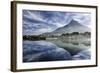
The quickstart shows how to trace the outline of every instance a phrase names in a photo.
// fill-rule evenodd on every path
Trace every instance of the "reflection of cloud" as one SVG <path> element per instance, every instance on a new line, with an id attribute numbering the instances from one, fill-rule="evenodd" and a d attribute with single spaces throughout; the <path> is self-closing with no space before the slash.
<path id="1" fill-rule="evenodd" d="M 80 52 L 73 56 L 73 60 L 78 60 L 87 59 L 91 59 L 91 54 L 90 50 L 84 50 Z"/>
<path id="2" fill-rule="evenodd" d="M 54 44 L 50 42 L 42 41 L 24 41 L 23 44 L 23 62 L 34 62 L 38 61 L 36 62 L 43 61 L 51 61 L 66 60 L 71 60 L 72 56 L 71 55 L 68 51 L 62 48 L 60 48 Z"/>
<path id="3" fill-rule="evenodd" d="M 60 27 L 62 27 L 66 25 L 73 19 L 77 21 L 83 25 L 90 27 L 90 14 L 88 13 L 80 13 L 68 12 L 64 12 L 50 11 L 41 11 L 27 10 L 23 10 L 23 34 L 32 34 L 36 35 L 47 32 L 50 32 Z"/>

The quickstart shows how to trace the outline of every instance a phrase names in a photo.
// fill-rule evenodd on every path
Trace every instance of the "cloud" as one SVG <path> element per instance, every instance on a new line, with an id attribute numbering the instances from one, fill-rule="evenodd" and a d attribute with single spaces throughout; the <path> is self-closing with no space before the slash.
<path id="1" fill-rule="evenodd" d="M 36 11 L 32 10 L 23 10 L 23 34 L 26 35 L 24 34 L 29 34 L 29 35 L 31 34 L 36 35 L 41 34 L 47 32 L 51 32 L 57 29 L 58 28 L 62 27 L 68 24 L 72 19 L 77 21 L 83 25 L 89 27 L 90 27 L 90 24 L 91 18 L 89 13 L 80 13 L 76 12 L 78 13 L 74 12 L 76 13 L 72 12 L 65 12 L 51 11 L 38 11 L 34 10 Z"/>
<path id="2" fill-rule="evenodd" d="M 72 18 L 80 23 L 85 26 L 90 27 L 91 27 L 91 22 L 90 24 L 91 20 L 91 14 L 89 13 L 73 13 L 72 16 Z"/>
<path id="3" fill-rule="evenodd" d="M 44 21 L 42 16 L 41 16 L 39 12 L 33 11 L 35 12 L 27 10 L 26 12 L 29 14 L 25 15 L 27 18 L 31 18 L 31 19 L 40 21 Z"/>

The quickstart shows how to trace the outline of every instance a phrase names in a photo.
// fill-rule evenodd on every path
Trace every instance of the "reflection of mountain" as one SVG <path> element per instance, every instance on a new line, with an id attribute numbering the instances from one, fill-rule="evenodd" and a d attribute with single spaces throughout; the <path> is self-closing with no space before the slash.
<path id="1" fill-rule="evenodd" d="M 78 48 L 71 46 L 73 45 L 68 45 L 67 42 L 65 48 L 57 46 L 56 44 L 50 42 L 44 41 L 23 41 L 23 60 L 24 64 L 26 62 L 36 62 L 51 61 L 60 61 L 64 60 L 62 61 L 67 60 L 65 61 L 70 60 L 84 60 L 92 58 L 91 57 L 91 53 L 89 49 L 85 49 L 85 47 L 83 50 L 83 47 L 76 47 Z M 60 42 L 59 44 L 61 44 Z"/>
<path id="2" fill-rule="evenodd" d="M 48 34 L 58 34 L 67 33 L 78 32 L 82 33 L 83 32 L 88 32 L 86 31 L 90 32 L 90 28 L 87 27 L 82 25 L 76 21 L 74 20 L 72 20 L 69 24 L 63 27 L 59 28 L 54 31 Z M 44 33 L 47 34 L 49 33 Z"/>

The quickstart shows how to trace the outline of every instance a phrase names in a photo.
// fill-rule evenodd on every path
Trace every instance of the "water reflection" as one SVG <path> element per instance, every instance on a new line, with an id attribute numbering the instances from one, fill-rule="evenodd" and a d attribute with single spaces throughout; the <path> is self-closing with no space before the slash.
<path id="1" fill-rule="evenodd" d="M 74 45 L 79 45 L 79 43 L 71 43 Z"/>
<path id="2" fill-rule="evenodd" d="M 59 40 L 52 40 L 54 41 L 50 40 L 45 40 L 47 41 L 23 41 L 23 62 L 31 62 L 46 61 L 52 61 L 67 60 L 75 60 L 75 58 L 78 59 L 90 59 L 90 53 L 87 52 L 88 49 L 90 48 L 90 45 L 86 46 L 88 45 L 84 45 L 79 43 L 69 43 L 63 42 Z M 80 57 L 80 53 L 83 53 L 81 52 L 85 50 L 86 52 L 85 52 L 82 54 L 86 57 L 82 58 Z"/>
<path id="3" fill-rule="evenodd" d="M 24 41 L 23 44 L 23 52 L 24 50 L 23 55 L 23 62 L 30 62 L 45 61 L 49 61 L 64 60 L 71 60 L 71 55 L 68 51 L 64 49 L 59 47 L 52 43 L 44 41 Z"/>

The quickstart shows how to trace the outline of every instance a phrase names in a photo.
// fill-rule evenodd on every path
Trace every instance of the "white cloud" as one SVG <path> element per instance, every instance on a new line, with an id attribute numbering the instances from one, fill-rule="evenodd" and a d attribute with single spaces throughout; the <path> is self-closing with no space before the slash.
<path id="1" fill-rule="evenodd" d="M 44 21 L 43 18 L 39 13 L 40 12 L 36 13 L 38 12 L 33 12 L 27 11 L 29 16 L 32 17 L 33 20 Z"/>
<path id="2" fill-rule="evenodd" d="M 25 10 L 25 14 L 22 16 L 25 16 L 23 17 L 27 19 L 23 20 L 23 25 L 24 23 L 23 27 L 27 28 L 25 29 L 23 29 L 24 34 L 39 34 L 47 32 L 50 32 L 60 27 L 62 27 L 66 25 L 73 19 L 77 21 L 81 24 L 85 26 L 90 27 L 91 26 L 90 21 L 91 23 L 91 16 L 90 18 L 91 14 L 87 13 L 80 13 L 68 12 L 64 13 L 66 12 L 51 12 L 47 13 L 43 12 L 41 14 L 41 11 L 35 11 Z M 44 16 L 45 13 L 45 15 L 48 14 L 50 15 Z M 34 22 L 35 21 L 37 22 Z"/>
<path id="3" fill-rule="evenodd" d="M 73 19 L 77 21 L 83 25 L 88 27 L 91 28 L 91 22 L 90 24 L 91 20 L 91 14 L 87 13 L 75 13 L 77 14 L 73 14 L 72 17 Z"/>

